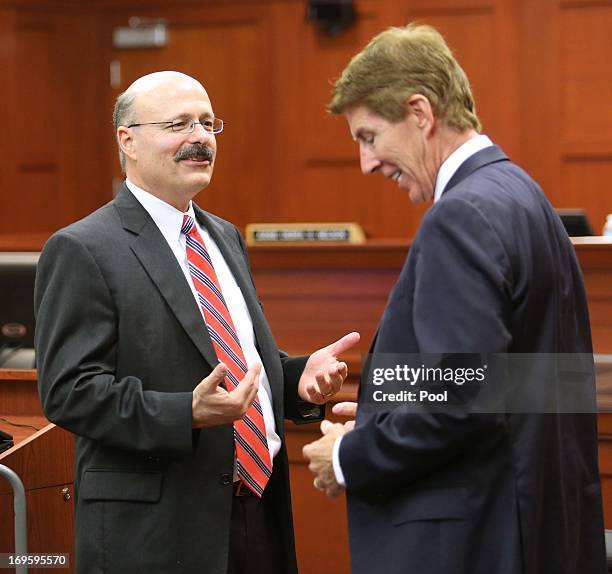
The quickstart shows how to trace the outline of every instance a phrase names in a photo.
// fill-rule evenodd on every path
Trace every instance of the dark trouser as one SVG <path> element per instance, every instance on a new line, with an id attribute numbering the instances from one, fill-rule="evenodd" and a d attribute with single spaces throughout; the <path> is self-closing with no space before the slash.
<path id="1" fill-rule="evenodd" d="M 234 496 L 233 501 L 230 534 L 230 547 L 228 565 L 228 574 L 282 574 L 281 567 L 281 557 L 283 550 L 279 545 L 281 539 L 271 506 L 271 501 L 265 492 L 261 500 L 254 495 Z"/>

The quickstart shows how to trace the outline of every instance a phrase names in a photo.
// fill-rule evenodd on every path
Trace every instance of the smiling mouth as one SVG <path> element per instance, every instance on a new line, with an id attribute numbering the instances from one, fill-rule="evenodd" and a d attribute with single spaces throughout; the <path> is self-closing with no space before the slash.
<path id="1" fill-rule="evenodd" d="M 390 174 L 390 179 L 394 180 L 394 181 L 398 182 L 402 174 L 401 170 L 397 169 L 391 176 Z"/>

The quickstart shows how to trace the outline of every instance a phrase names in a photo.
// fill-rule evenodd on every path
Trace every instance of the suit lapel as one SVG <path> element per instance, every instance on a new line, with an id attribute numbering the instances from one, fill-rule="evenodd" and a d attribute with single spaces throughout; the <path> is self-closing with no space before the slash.
<path id="1" fill-rule="evenodd" d="M 259 309 L 258 303 L 255 297 L 250 294 L 253 289 L 244 260 L 243 254 L 236 242 L 230 240 L 226 235 L 224 228 L 196 205 L 194 203 L 194 210 L 199 224 L 207 230 L 213 240 L 217 245 L 245 298 L 249 310 L 253 317 L 255 307 Z"/>
<path id="2" fill-rule="evenodd" d="M 458 184 L 472 173 L 485 165 L 501 161 L 509 161 L 509 159 L 499 147 L 494 145 L 485 148 L 474 154 L 464 161 L 453 175 L 445 187 L 443 193 L 445 193 Z"/>
<path id="3" fill-rule="evenodd" d="M 115 205 L 119 212 L 124 228 L 135 236 L 130 247 L 186 332 L 208 363 L 213 367 L 218 363 L 214 348 L 205 325 L 190 288 L 175 257 L 159 229 L 147 212 L 131 193 L 124 184 L 115 201 Z"/>

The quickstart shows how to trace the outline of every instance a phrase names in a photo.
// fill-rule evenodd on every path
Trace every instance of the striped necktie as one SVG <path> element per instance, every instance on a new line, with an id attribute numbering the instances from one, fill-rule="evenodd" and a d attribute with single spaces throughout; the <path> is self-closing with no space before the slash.
<path id="1" fill-rule="evenodd" d="M 227 390 L 231 391 L 245 375 L 248 369 L 238 337 L 209 254 L 199 233 L 192 217 L 185 214 L 181 231 L 186 235 L 186 249 L 188 265 L 203 313 L 208 331 L 218 359 L 228 367 L 225 381 Z M 272 467 L 262 410 L 257 397 L 242 419 L 234 421 L 234 436 L 236 455 L 236 467 L 238 476 L 248 488 L 260 498 L 271 475 Z"/>

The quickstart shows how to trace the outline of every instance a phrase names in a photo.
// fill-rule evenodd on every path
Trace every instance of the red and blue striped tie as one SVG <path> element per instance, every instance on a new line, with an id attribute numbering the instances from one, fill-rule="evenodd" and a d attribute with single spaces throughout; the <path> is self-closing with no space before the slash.
<path id="1" fill-rule="evenodd" d="M 191 216 L 185 215 L 181 231 L 186 235 L 186 250 L 189 268 L 198 296 L 208 330 L 218 359 L 228 367 L 225 381 L 227 390 L 231 391 L 245 375 L 248 369 L 238 337 L 209 254 Z M 242 419 L 234 421 L 234 433 L 237 474 L 244 484 L 260 498 L 272 473 L 272 467 L 262 410 L 257 397 Z"/>

